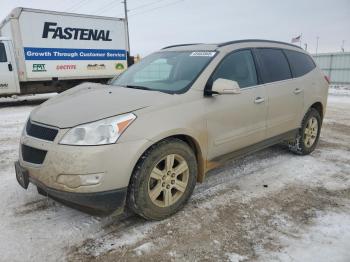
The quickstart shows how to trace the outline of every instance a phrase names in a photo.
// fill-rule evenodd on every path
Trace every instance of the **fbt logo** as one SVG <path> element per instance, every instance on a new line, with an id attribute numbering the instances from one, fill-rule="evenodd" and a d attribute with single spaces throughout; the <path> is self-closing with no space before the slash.
<path id="1" fill-rule="evenodd" d="M 75 65 L 57 65 L 56 68 L 56 70 L 76 70 L 77 68 L 77 66 Z"/>
<path id="2" fill-rule="evenodd" d="M 33 64 L 32 71 L 33 72 L 46 72 L 46 65 L 44 64 Z"/>

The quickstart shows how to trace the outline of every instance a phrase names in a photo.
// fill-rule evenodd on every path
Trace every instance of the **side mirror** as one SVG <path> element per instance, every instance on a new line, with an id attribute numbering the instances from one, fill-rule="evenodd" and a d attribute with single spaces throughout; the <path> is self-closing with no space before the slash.
<path id="1" fill-rule="evenodd" d="M 236 81 L 219 78 L 220 79 L 215 80 L 212 86 L 211 94 L 239 94 L 240 92 L 240 88 L 237 82 Z"/>

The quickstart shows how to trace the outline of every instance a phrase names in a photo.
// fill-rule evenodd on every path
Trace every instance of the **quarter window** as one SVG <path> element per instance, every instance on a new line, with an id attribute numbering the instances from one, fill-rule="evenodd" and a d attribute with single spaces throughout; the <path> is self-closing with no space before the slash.
<path id="1" fill-rule="evenodd" d="M 6 52 L 5 47 L 3 43 L 0 43 L 0 62 L 7 62 Z"/>
<path id="2" fill-rule="evenodd" d="M 266 83 L 284 80 L 292 78 L 288 62 L 285 56 L 282 51 L 283 50 L 277 49 L 266 48 L 258 49 L 258 52 L 261 64 L 261 68 L 262 78 L 265 84 Z"/>
<path id="3" fill-rule="evenodd" d="M 289 50 L 284 50 L 285 53 L 289 61 L 293 75 L 293 77 L 299 77 L 304 75 L 311 71 L 315 68 L 315 65 L 312 59 L 312 58 L 305 54 L 300 52 Z"/>
<path id="4" fill-rule="evenodd" d="M 235 81 L 239 84 L 240 88 L 242 88 L 257 85 L 257 76 L 254 62 L 252 54 L 250 50 L 241 50 L 243 51 L 238 51 L 228 55 L 219 66 L 212 77 L 212 81 L 221 78 Z"/>

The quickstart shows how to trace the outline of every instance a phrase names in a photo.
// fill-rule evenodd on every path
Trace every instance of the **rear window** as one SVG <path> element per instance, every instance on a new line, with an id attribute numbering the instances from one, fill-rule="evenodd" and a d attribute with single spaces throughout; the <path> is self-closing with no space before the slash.
<path id="1" fill-rule="evenodd" d="M 0 43 L 0 62 L 7 62 L 6 51 L 5 52 L 5 47 L 3 43 Z"/>
<path id="2" fill-rule="evenodd" d="M 280 49 L 265 48 L 261 48 L 257 50 L 258 52 L 259 58 L 261 66 L 261 70 L 263 82 L 266 83 L 284 80 L 292 78 L 288 62 L 285 55 Z"/>
<path id="3" fill-rule="evenodd" d="M 289 61 L 293 75 L 293 77 L 299 77 L 304 75 L 308 73 L 314 69 L 315 65 L 311 57 L 303 53 L 295 51 L 289 50 L 284 50 L 285 53 Z"/>

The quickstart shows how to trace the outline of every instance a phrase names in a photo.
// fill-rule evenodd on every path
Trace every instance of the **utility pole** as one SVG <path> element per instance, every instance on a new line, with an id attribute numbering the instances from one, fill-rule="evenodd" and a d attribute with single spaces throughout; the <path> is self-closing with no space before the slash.
<path id="1" fill-rule="evenodd" d="M 318 53 L 319 36 L 317 36 L 316 41 L 316 57 Z"/>
<path id="2" fill-rule="evenodd" d="M 128 0 L 124 0 L 122 3 L 124 4 L 124 11 L 126 23 L 126 27 L 127 39 L 127 45 L 129 54 L 130 56 L 130 43 L 129 32 L 128 17 L 127 1 Z"/>
<path id="3" fill-rule="evenodd" d="M 342 52 L 345 52 L 344 46 L 345 42 L 345 40 L 342 40 L 342 44 L 341 49 Z"/>

